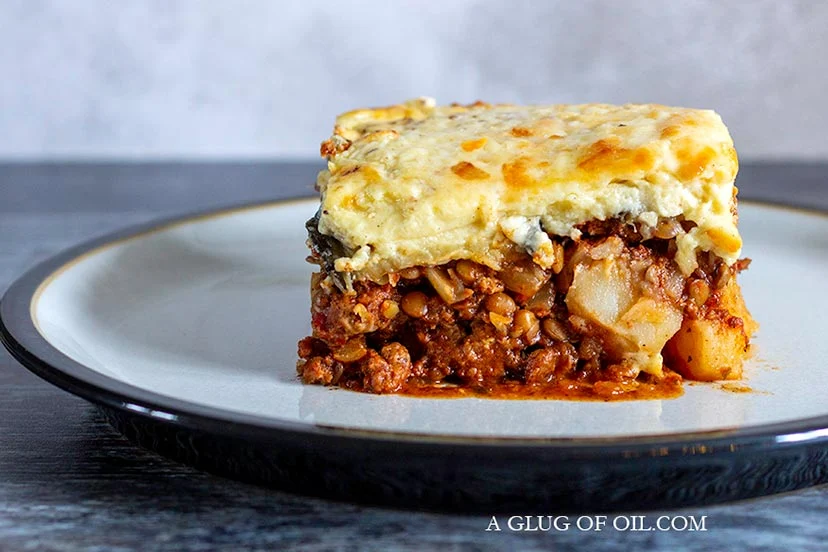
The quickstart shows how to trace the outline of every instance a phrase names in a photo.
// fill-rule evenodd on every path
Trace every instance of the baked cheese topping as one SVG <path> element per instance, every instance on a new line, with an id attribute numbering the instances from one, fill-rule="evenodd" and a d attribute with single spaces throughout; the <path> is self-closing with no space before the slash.
<path id="1" fill-rule="evenodd" d="M 352 111 L 337 118 L 334 135 L 322 145 L 322 154 L 328 158 L 328 169 L 320 173 L 317 184 L 323 195 L 318 230 L 339 240 L 350 254 L 335 261 L 335 270 L 381 282 L 385 274 L 411 266 L 438 265 L 457 259 L 469 259 L 499 270 L 506 251 L 516 243 L 530 252 L 537 263 L 546 268 L 554 263 L 554 250 L 547 234 L 578 237 L 576 226 L 588 221 L 627 217 L 654 227 L 661 218 L 682 216 L 696 226 L 677 237 L 677 263 L 686 276 L 696 268 L 697 251 L 711 251 L 731 266 L 739 257 L 742 243 L 736 226 L 734 181 L 739 166 L 731 137 L 719 116 L 713 111 L 650 105 L 608 105 L 604 104 L 529 106 L 475 104 L 438 107 L 426 98 L 390 107 Z"/>

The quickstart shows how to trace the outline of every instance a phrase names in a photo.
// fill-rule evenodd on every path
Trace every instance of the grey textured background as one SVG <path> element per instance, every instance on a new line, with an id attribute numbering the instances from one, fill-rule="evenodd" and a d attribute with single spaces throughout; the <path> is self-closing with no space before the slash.
<path id="1" fill-rule="evenodd" d="M 280 158 L 317 156 L 319 142 L 329 134 L 334 114 L 353 107 L 382 104 L 427 94 L 444 101 L 575 102 L 652 102 L 714 108 L 724 116 L 743 159 L 790 158 L 828 158 L 828 117 L 824 98 L 828 82 L 828 1 L 608 0 L 570 1 L 516 0 L 326 1 L 213 1 L 2 0 L 0 10 L 0 159 Z"/>

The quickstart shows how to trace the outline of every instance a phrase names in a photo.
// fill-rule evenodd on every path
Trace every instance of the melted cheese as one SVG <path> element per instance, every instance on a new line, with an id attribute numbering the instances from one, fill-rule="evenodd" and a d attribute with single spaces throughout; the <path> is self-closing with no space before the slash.
<path id="1" fill-rule="evenodd" d="M 386 273 L 417 265 L 438 265 L 456 259 L 469 259 L 498 269 L 512 240 L 528 239 L 525 249 L 542 248 L 545 242 L 535 228 L 537 221 L 547 234 L 577 237 L 577 224 L 627 215 L 652 226 L 661 218 L 681 216 L 697 225 L 677 238 L 677 262 L 685 276 L 695 269 L 697 251 L 711 251 L 732 265 L 741 252 L 741 240 L 736 225 L 734 180 L 739 166 L 731 137 L 718 115 L 712 111 L 649 105 L 612 105 L 598 104 L 538 106 L 486 105 L 435 107 L 433 100 L 422 99 L 395 106 L 354 111 L 338 116 L 333 137 L 321 145 L 329 167 L 318 176 L 322 200 L 319 232 L 336 237 L 354 255 L 336 260 L 335 269 L 379 281 Z"/>

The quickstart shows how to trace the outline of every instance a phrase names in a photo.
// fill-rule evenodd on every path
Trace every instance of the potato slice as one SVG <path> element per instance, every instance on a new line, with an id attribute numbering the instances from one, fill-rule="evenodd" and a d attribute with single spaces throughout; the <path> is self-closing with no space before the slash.
<path id="1" fill-rule="evenodd" d="M 575 267 L 572 284 L 565 300 L 571 312 L 603 327 L 611 328 L 634 303 L 637 298 L 631 281 L 631 275 L 627 266 L 612 259 L 604 259 Z"/>
<path id="2" fill-rule="evenodd" d="M 730 328 L 719 319 L 686 319 L 679 331 L 670 341 L 665 350 L 668 364 L 684 376 L 694 380 L 709 381 L 728 379 L 740 379 L 742 375 L 742 368 L 748 342 L 743 327 Z"/>
<path id="3" fill-rule="evenodd" d="M 642 277 L 645 267 L 634 270 L 627 254 L 620 254 L 592 260 L 585 256 L 583 263 L 574 268 L 572 283 L 567 293 L 566 302 L 570 312 L 584 319 L 600 330 L 604 350 L 615 360 L 631 360 L 642 370 L 657 376 L 662 376 L 663 361 L 661 351 L 665 344 L 680 328 L 682 321 L 682 310 L 665 297 L 646 294 Z"/>
<path id="4" fill-rule="evenodd" d="M 759 328 L 759 324 L 753 318 L 747 308 L 740 287 L 735 278 L 731 278 L 725 286 L 720 292 L 721 294 L 720 305 L 732 315 L 743 319 L 745 333 L 748 338 L 754 334 Z"/>
<path id="5" fill-rule="evenodd" d="M 717 292 L 720 296 L 718 308 L 707 311 L 702 318 L 684 320 L 681 329 L 668 343 L 665 349 L 665 356 L 670 366 L 687 378 L 704 381 L 727 380 L 741 379 L 743 371 L 743 363 L 747 356 L 750 336 L 759 327 L 745 307 L 740 288 L 732 277 L 727 285 Z"/>

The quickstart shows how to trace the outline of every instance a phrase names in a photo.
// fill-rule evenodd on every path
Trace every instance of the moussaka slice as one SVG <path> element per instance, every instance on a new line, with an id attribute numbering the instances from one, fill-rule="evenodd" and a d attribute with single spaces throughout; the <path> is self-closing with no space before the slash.
<path id="1" fill-rule="evenodd" d="M 739 379 L 755 324 L 745 307 L 735 275 L 749 264 L 740 257 L 735 180 L 738 164 L 732 140 L 720 117 L 712 111 L 649 105 L 575 105 L 525 106 L 476 104 L 436 107 L 432 100 L 422 99 L 390 107 L 352 111 L 337 118 L 333 136 L 321 145 L 329 167 L 317 177 L 322 205 L 308 225 L 311 261 L 320 265 L 311 282 L 312 335 L 300 342 L 297 368 L 302 381 L 378 393 L 426 393 L 449 390 L 496 396 L 550 396 L 612 398 L 668 396 L 680 393 L 682 376 L 699 380 Z"/>

